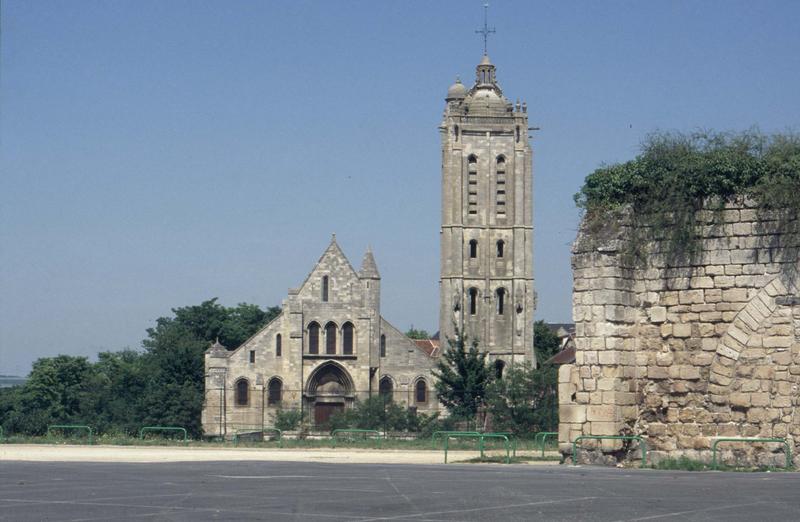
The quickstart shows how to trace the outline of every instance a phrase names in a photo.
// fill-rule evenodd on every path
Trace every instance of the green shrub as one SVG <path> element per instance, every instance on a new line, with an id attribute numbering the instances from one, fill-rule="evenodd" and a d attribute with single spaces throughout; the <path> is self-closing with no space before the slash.
<path id="1" fill-rule="evenodd" d="M 720 208 L 726 203 L 748 198 L 761 210 L 776 210 L 783 214 L 780 219 L 790 224 L 789 230 L 796 233 L 798 212 L 800 208 L 800 134 L 764 135 L 756 131 L 741 133 L 662 133 L 649 135 L 642 146 L 640 155 L 625 163 L 603 166 L 588 176 L 575 198 L 576 203 L 585 213 L 585 223 L 589 231 L 605 229 L 618 222 L 619 212 L 624 209 L 630 212 L 631 226 L 628 236 L 628 253 L 634 262 L 642 262 L 645 256 L 644 244 L 654 239 L 666 240 L 668 259 L 671 265 L 697 254 L 698 225 L 695 212 L 710 206 Z"/>
<path id="2" fill-rule="evenodd" d="M 275 416 L 274 427 L 283 431 L 294 431 L 300 426 L 305 417 L 298 409 L 291 409 L 289 410 L 278 410 Z"/>

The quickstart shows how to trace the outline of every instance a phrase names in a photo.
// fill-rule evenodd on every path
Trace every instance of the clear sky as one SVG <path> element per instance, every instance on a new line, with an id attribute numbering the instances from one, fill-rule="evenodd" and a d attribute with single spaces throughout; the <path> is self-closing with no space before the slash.
<path id="1" fill-rule="evenodd" d="M 440 150 L 438 131 L 446 91 L 457 75 L 470 85 L 481 53 L 482 2 L 270 1 L 59 1 L 3 0 L 0 27 L 0 373 L 26 374 L 35 358 L 63 353 L 87 355 L 139 345 L 147 327 L 172 309 L 217 296 L 225 306 L 245 302 L 276 306 L 307 275 L 334 233 L 355 265 L 371 244 L 383 277 L 382 313 L 399 328 L 438 329 Z M 497 30 L 488 49 L 506 96 L 527 101 L 534 132 L 535 268 L 540 320 L 570 322 L 571 280 L 569 250 L 579 218 L 571 197 L 586 175 L 603 163 L 632 159 L 642 138 L 653 130 L 743 130 L 757 125 L 763 132 L 797 130 L 800 123 L 800 11 L 799 1 L 629 1 L 543 2 L 495 0 L 488 21 Z"/>

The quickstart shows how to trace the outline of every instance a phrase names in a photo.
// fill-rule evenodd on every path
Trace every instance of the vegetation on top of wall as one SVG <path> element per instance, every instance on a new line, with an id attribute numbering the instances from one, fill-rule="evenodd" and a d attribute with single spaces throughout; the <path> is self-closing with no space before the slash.
<path id="1" fill-rule="evenodd" d="M 800 203 L 800 135 L 792 133 L 767 135 L 752 130 L 744 133 L 697 132 L 692 134 L 670 133 L 655 133 L 646 138 L 637 157 L 627 162 L 600 167 L 587 177 L 582 188 L 574 197 L 576 203 L 585 213 L 585 222 L 590 231 L 604 228 L 623 212 L 629 210 L 633 234 L 628 237 L 630 252 L 639 261 L 643 261 L 643 243 L 656 238 L 666 240 L 672 261 L 696 254 L 698 225 L 695 212 L 702 209 L 722 209 L 726 203 L 748 200 L 759 210 L 779 212 L 787 221 L 796 221 Z"/>

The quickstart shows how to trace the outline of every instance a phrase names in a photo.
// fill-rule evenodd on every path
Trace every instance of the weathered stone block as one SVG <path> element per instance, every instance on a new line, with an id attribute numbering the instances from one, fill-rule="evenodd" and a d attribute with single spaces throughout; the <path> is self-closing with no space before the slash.
<path id="1" fill-rule="evenodd" d="M 581 405 L 564 404 L 562 403 L 559 408 L 559 422 L 562 423 L 579 423 L 578 424 L 586 422 L 587 418 L 586 414 L 587 406 Z"/>
<path id="2" fill-rule="evenodd" d="M 669 378 L 669 373 L 667 368 L 661 367 L 648 367 L 647 372 L 647 377 L 651 379 L 665 379 Z"/>
<path id="3" fill-rule="evenodd" d="M 599 406 L 593 405 L 587 408 L 587 421 L 613 422 L 616 418 L 616 408 L 612 405 L 601 405 Z"/>
<path id="4" fill-rule="evenodd" d="M 682 323 L 673 325 L 672 334 L 674 337 L 685 338 L 690 337 L 692 332 L 692 325 L 685 323 Z"/>

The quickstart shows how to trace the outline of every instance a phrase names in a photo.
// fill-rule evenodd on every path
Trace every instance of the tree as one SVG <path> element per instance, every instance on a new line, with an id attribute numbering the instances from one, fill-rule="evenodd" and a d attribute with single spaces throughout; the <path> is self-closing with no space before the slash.
<path id="1" fill-rule="evenodd" d="M 487 392 L 487 406 L 496 430 L 509 431 L 520 434 L 554 430 L 558 425 L 557 408 L 557 367 L 542 364 L 560 350 L 560 338 L 542 321 L 537 321 L 534 325 L 534 343 L 538 365 L 535 370 L 530 364 L 516 364 L 505 372 L 503 378 L 492 382 Z"/>
<path id="2" fill-rule="evenodd" d="M 56 357 L 38 359 L 34 363 L 27 382 L 21 388 L 18 396 L 19 402 L 15 408 L 17 415 L 14 430 L 43 435 L 48 424 L 84 424 L 94 420 L 94 411 L 88 407 L 93 390 L 91 385 L 94 380 L 94 369 L 86 357 L 60 355 Z"/>
<path id="3" fill-rule="evenodd" d="M 455 334 L 455 339 L 447 338 L 449 347 L 444 351 L 433 372 L 436 379 L 435 387 L 438 399 L 454 416 L 470 418 L 474 417 L 486 394 L 487 386 L 492 379 L 493 373 L 486 363 L 487 353 L 480 350 L 477 339 L 473 339 L 467 348 L 468 338 L 456 327 Z"/>
<path id="4" fill-rule="evenodd" d="M 200 435 L 202 431 L 200 423 L 204 388 L 204 360 L 203 355 L 209 344 L 217 339 L 229 349 L 235 349 L 280 313 L 280 307 L 272 307 L 264 311 L 255 305 L 241 303 L 234 308 L 227 308 L 217 303 L 215 298 L 198 305 L 173 309 L 174 317 L 162 317 L 157 319 L 155 327 L 147 330 L 148 336 L 143 342 L 146 353 L 144 362 L 147 380 L 141 403 L 141 416 L 144 423 L 161 425 L 182 426 L 195 436 Z"/>
<path id="5" fill-rule="evenodd" d="M 534 328 L 534 344 L 537 361 L 539 365 L 553 356 L 561 349 L 561 340 L 543 320 L 535 321 Z"/>
<path id="6" fill-rule="evenodd" d="M 415 339 L 426 340 L 431 338 L 430 334 L 426 330 L 422 329 L 415 329 L 413 325 L 409 329 L 405 334 L 409 339 Z"/>

